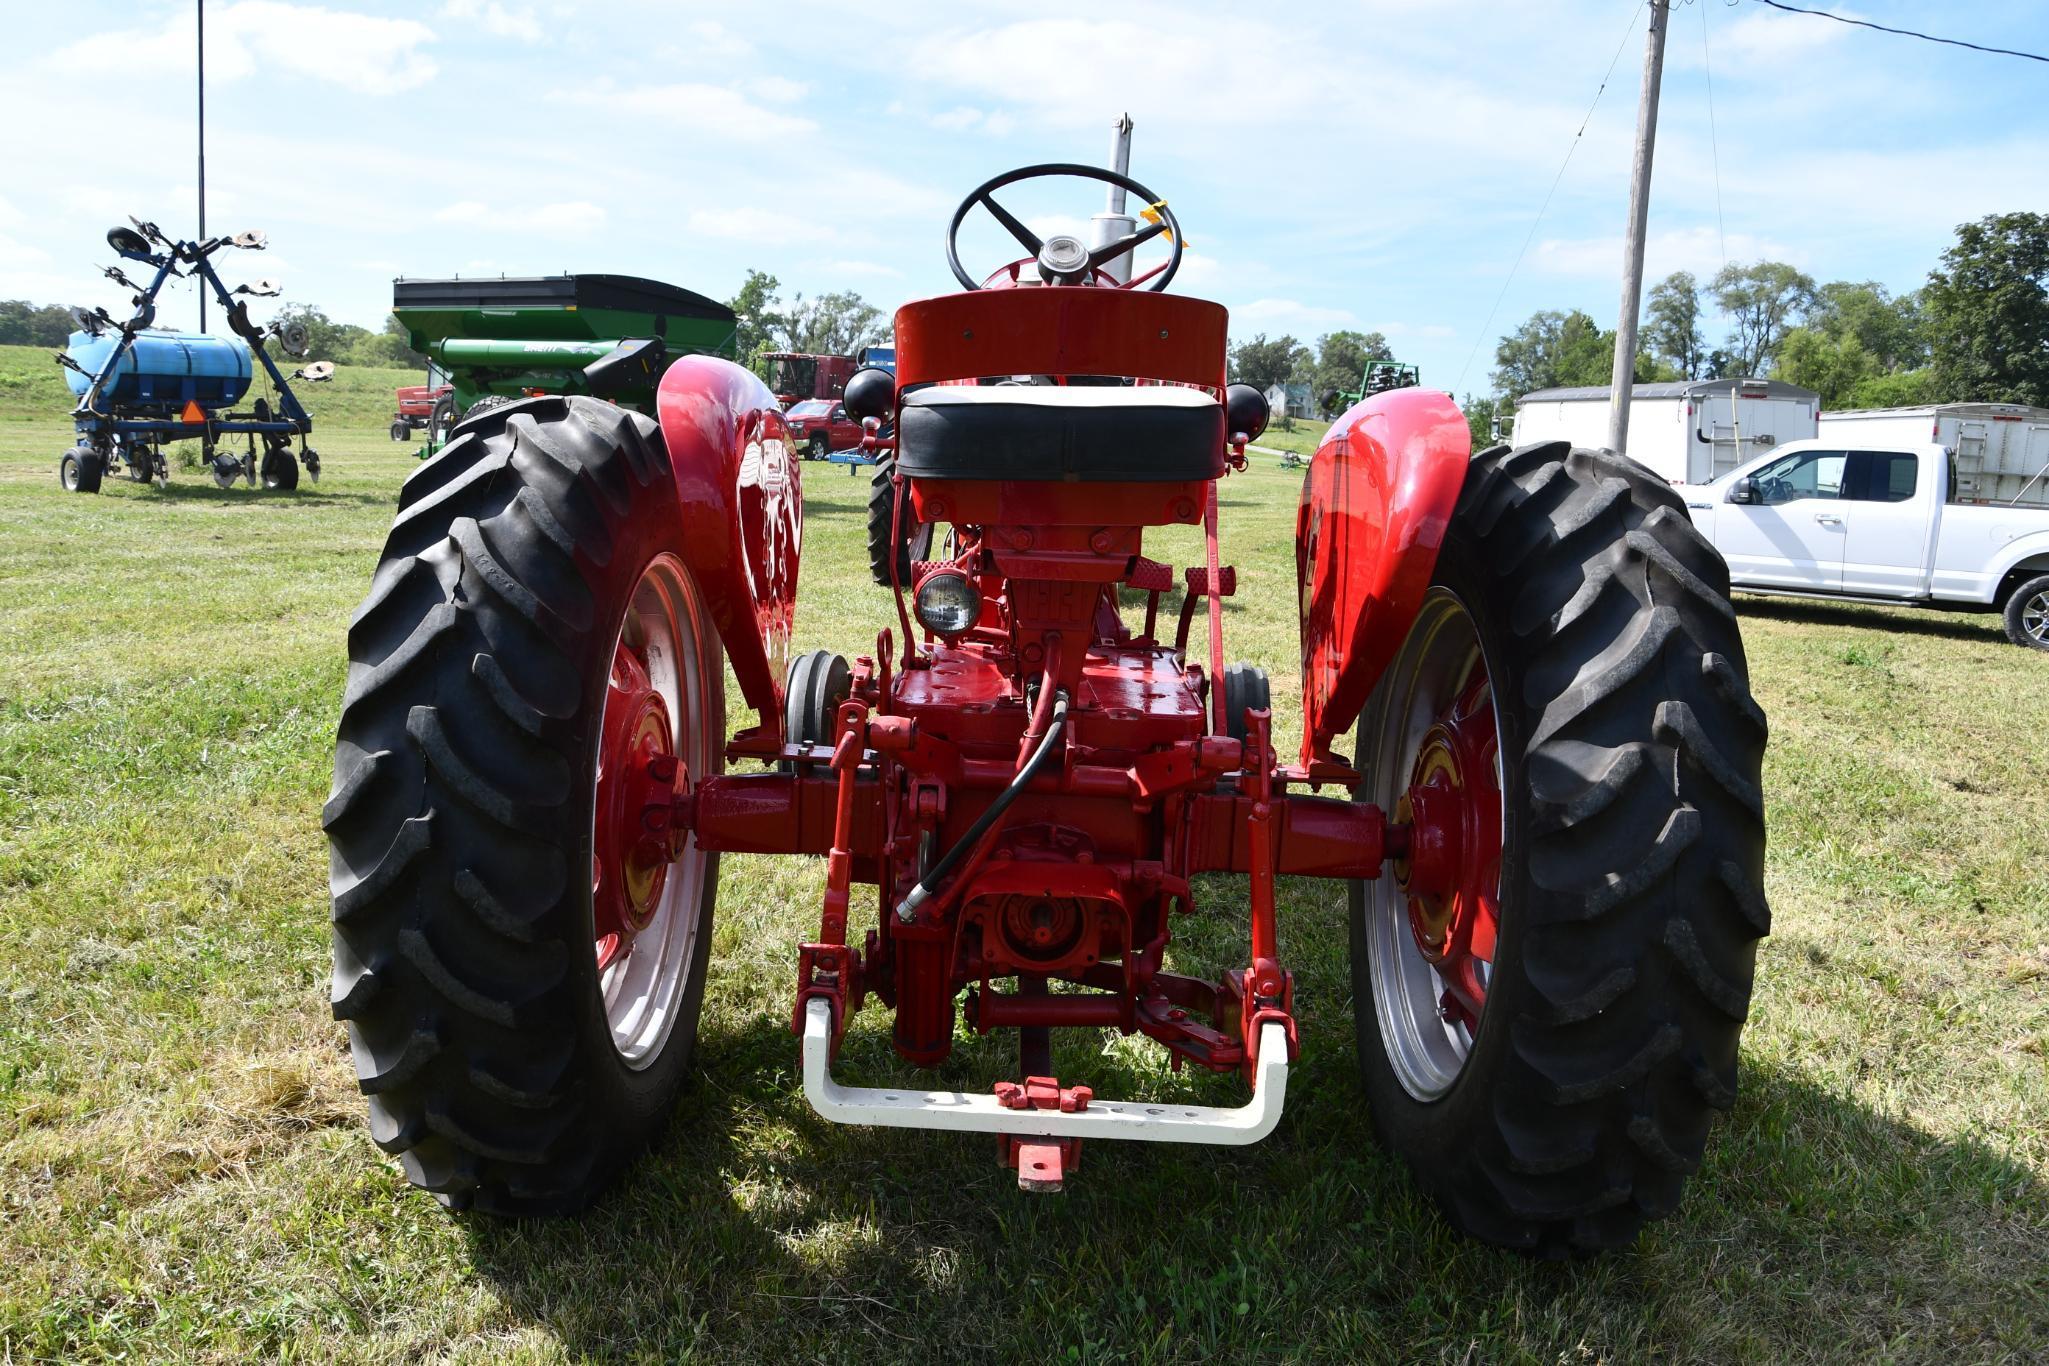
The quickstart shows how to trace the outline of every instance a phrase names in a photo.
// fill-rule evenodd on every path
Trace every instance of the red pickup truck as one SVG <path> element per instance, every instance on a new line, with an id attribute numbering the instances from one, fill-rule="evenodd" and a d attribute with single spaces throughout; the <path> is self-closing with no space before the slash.
<path id="1" fill-rule="evenodd" d="M 436 402 L 443 396 L 452 393 L 452 386 L 444 384 L 438 386 L 422 385 L 396 387 L 397 412 L 390 426 L 391 440 L 410 442 L 414 431 L 424 429 L 429 425 Z"/>
<path id="2" fill-rule="evenodd" d="M 802 450 L 803 459 L 825 459 L 830 453 L 859 446 L 862 434 L 861 426 L 851 418 L 840 400 L 814 399 L 792 404 L 784 415 L 794 439 Z"/>

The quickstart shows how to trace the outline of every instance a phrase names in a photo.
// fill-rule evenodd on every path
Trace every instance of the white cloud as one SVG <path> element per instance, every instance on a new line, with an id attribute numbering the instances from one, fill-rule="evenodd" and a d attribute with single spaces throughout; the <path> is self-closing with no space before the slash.
<path id="1" fill-rule="evenodd" d="M 272 0 L 238 0 L 208 14 L 207 61 L 209 81 L 234 82 L 262 72 L 271 77 L 287 75 L 335 84 L 362 94 L 391 95 L 422 85 L 436 75 L 437 65 L 418 48 L 436 38 L 432 30 L 415 20 L 388 18 Z M 181 13 L 156 30 L 128 29 L 96 34 L 61 48 L 48 59 L 48 66 L 61 73 L 99 78 L 109 71 L 188 71 L 192 57 L 192 32 L 188 17 Z"/>
<path id="2" fill-rule="evenodd" d="M 689 49 L 694 55 L 722 58 L 736 58 L 750 55 L 754 50 L 753 44 L 730 30 L 720 23 L 712 20 L 702 20 L 691 23 L 685 30 Z"/>
<path id="3" fill-rule="evenodd" d="M 1231 310 L 1233 325 L 1249 325 L 1306 330 L 1356 324 L 1358 318 L 1346 309 L 1304 304 L 1296 300 L 1280 298 L 1262 298 Z"/>
<path id="4" fill-rule="evenodd" d="M 725 209 L 695 209 L 686 218 L 686 229 L 703 236 L 772 246 L 829 240 L 838 235 L 836 229 L 796 212 L 787 212 L 744 205 Z"/>
<path id="5" fill-rule="evenodd" d="M 536 209 L 499 209 L 477 200 L 464 200 L 450 204 L 434 212 L 433 221 L 466 226 L 536 232 L 559 237 L 589 236 L 604 226 L 607 215 L 603 208 L 585 201 L 558 202 L 543 205 Z"/>
<path id="6" fill-rule="evenodd" d="M 1653 281 L 1677 270 L 1687 270 L 1703 278 L 1711 276 L 1726 262 L 1772 259 L 1802 264 L 1805 258 L 1800 249 L 1768 237 L 1739 232 L 1727 236 L 1725 257 L 1722 238 L 1713 224 L 1652 233 L 1646 244 L 1645 278 Z M 1620 278 L 1624 244 L 1621 235 L 1588 238 L 1542 240 L 1532 254 L 1531 263 L 1534 270 L 1557 275 Z"/>
<path id="7" fill-rule="evenodd" d="M 558 236 L 589 236 L 603 227 L 607 217 L 606 211 L 601 207 L 585 201 L 546 204 L 531 214 L 527 220 L 527 225 L 540 232 Z"/>
<path id="8" fill-rule="evenodd" d="M 963 131 L 978 125 L 984 119 L 984 111 L 970 106 L 958 106 L 931 117 L 929 121 L 933 127 L 948 131 Z"/>
<path id="9" fill-rule="evenodd" d="M 806 83 L 786 77 L 773 75 L 751 76 L 745 83 L 748 92 L 765 101 L 782 104 L 791 103 L 802 99 L 811 87 Z"/>
<path id="10" fill-rule="evenodd" d="M 530 7 L 511 11 L 495 0 L 448 0 L 441 8 L 441 16 L 475 25 L 492 36 L 508 37 L 529 43 L 540 42 L 544 35 L 543 29 Z"/>
<path id="11" fill-rule="evenodd" d="M 901 278 L 905 272 L 897 268 L 877 262 L 862 260 L 841 259 L 818 262 L 818 269 L 829 275 L 881 278 Z"/>
<path id="12" fill-rule="evenodd" d="M 777 141 L 813 134 L 819 126 L 808 118 L 771 111 L 730 87 L 690 82 L 617 88 L 607 80 L 593 85 L 553 91 L 547 97 L 554 102 L 600 108 L 611 114 L 640 113 L 688 130 L 693 141 Z"/>

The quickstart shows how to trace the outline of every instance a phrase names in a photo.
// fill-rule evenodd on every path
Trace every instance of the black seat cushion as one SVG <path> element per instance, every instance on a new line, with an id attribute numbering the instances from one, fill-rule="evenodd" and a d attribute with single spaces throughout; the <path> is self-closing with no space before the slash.
<path id="1" fill-rule="evenodd" d="M 932 386 L 904 395 L 897 458 L 898 469 L 908 477 L 990 480 L 1101 481 L 1157 482 L 1216 479 L 1224 470 L 1224 412 L 1219 402 L 1203 390 L 1168 386 Z"/>

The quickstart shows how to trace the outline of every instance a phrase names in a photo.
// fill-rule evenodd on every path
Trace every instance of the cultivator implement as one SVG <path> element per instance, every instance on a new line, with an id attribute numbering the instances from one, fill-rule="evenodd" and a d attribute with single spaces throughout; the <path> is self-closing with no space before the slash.
<path id="1" fill-rule="evenodd" d="M 347 1020 L 377 1139 L 447 1202 L 516 1214 L 580 1208 L 644 1145 L 690 1070 L 720 853 L 815 855 L 825 864 L 817 921 L 794 951 L 790 1019 L 805 1097 L 838 1123 L 992 1134 L 1025 1189 L 1059 1189 L 1090 1139 L 1249 1144 L 1275 1132 L 1302 1040 L 1276 879 L 1317 876 L 1349 885 L 1362 1080 L 1378 1129 L 1463 1229 L 1534 1250 L 1613 1245 L 1674 1204 L 1716 1108 L 1729 1103 L 1762 903 L 1761 716 L 1748 696 L 1724 571 L 1661 482 L 1615 457 L 1551 446 L 1470 454 L 1466 421 L 1447 396 L 1409 385 L 1372 395 L 1331 428 L 1304 482 L 1297 537 L 1304 741 L 1289 763 L 1275 749 L 1270 681 L 1227 655 L 1223 599 L 1236 593 L 1217 495 L 1265 424 L 1264 400 L 1225 379 L 1225 310 L 1163 292 L 1182 259 L 1181 229 L 1165 200 L 1120 172 L 1031 166 L 978 187 L 955 216 L 947 253 L 964 290 L 898 311 L 895 371 L 859 371 L 844 392 L 884 481 L 870 555 L 896 616 L 864 657 L 790 653 L 802 528 L 798 461 L 773 393 L 728 361 L 686 356 L 662 373 L 651 419 L 587 397 L 526 398 L 470 420 L 408 484 L 375 584 L 355 623 L 332 801 L 336 1014 Z M 1051 1066 L 1056 1028 L 1143 1035 L 1183 1065 L 1242 1078 L 1242 1101 L 1215 1107 L 1106 1095 Z M 1017 1067 L 976 1092 L 847 1085 L 833 1074 L 850 1021 L 873 1003 L 891 1012 L 894 1051 L 921 1068 L 947 1060 L 962 1029 L 1015 1036 Z M 995 196 L 1036 176 L 1084 176 L 1139 197 L 1148 221 L 1093 245 L 1031 233 Z M 1242 875 L 1247 938 L 1234 967 L 1210 979 L 1168 967 L 1176 918 L 1214 913 L 1197 892 L 1203 874 Z M 1029 253 L 980 278 L 959 263 L 957 229 L 980 206 Z M 1174 566 L 1147 557 L 1149 531 L 1198 528 L 1201 562 Z M 755 723 L 724 734 L 726 663 Z"/>

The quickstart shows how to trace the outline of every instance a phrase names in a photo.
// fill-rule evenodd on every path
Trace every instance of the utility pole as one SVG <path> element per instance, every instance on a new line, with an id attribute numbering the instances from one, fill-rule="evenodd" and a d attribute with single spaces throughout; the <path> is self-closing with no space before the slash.
<path id="1" fill-rule="evenodd" d="M 1626 452 L 1641 299 L 1647 218 L 1664 50 L 1671 0 L 1649 0 L 1649 20 L 1631 179 L 1630 217 L 1627 231 L 1612 383 L 1608 446 L 1618 453 Z"/>
<path id="2" fill-rule="evenodd" d="M 197 88 L 198 147 L 197 168 L 198 240 L 203 243 L 206 238 L 206 192 L 204 136 L 205 103 L 204 98 L 204 0 L 197 0 Z M 199 312 L 198 330 L 203 334 L 206 329 L 206 292 L 203 281 L 197 281 L 197 289 Z"/>

